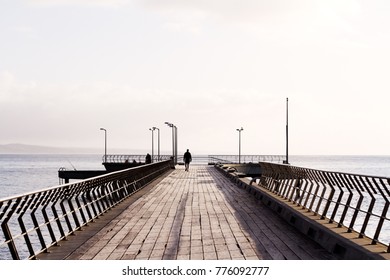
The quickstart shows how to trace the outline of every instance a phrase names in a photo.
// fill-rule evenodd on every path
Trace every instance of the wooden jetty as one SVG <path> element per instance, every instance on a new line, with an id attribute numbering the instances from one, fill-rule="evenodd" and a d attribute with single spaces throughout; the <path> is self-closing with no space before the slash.
<path id="1" fill-rule="evenodd" d="M 190 168 L 189 172 L 184 171 L 184 167 L 178 166 L 173 170 L 169 171 L 138 192 L 131 196 L 97 219 L 58 244 L 49 248 L 49 252 L 39 254 L 36 258 L 44 260 L 80 260 L 190 260 L 250 260 L 261 259 L 288 260 L 337 259 L 337 255 L 332 254 L 282 219 L 277 213 L 262 203 L 221 173 L 214 166 L 198 165 Z"/>

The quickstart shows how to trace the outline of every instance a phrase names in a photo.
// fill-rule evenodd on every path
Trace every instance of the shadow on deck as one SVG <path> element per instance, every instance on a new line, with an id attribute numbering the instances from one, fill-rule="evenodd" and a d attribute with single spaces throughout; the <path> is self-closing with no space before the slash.
<path id="1" fill-rule="evenodd" d="M 38 259 L 107 259 L 164 260 L 168 259 L 203 260 L 231 259 L 235 260 L 254 259 L 301 259 L 305 260 L 318 259 L 339 259 L 340 255 L 330 253 L 307 236 L 288 223 L 284 219 L 255 196 L 249 195 L 245 189 L 238 188 L 236 183 L 211 166 L 192 166 L 189 172 L 184 171 L 183 167 L 177 165 L 176 169 L 167 173 L 96 220 L 57 246 L 50 248 L 50 253 L 39 254 Z"/>

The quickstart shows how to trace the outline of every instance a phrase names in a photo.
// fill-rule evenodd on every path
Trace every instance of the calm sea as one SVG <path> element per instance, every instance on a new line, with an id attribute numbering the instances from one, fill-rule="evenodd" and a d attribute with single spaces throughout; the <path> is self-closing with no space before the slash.
<path id="1" fill-rule="evenodd" d="M 49 187 L 59 185 L 58 170 L 63 167 L 69 170 L 104 170 L 104 166 L 102 164 L 102 155 L 58 155 L 34 154 L 22 155 L 0 154 L 0 198 L 21 194 L 32 191 L 40 190 Z"/>
<path id="2" fill-rule="evenodd" d="M 338 155 L 336 156 L 291 156 L 289 159 L 291 165 L 310 168 L 315 169 L 326 171 L 330 171 L 350 173 L 362 175 L 367 175 L 383 177 L 390 177 L 390 156 L 342 156 Z"/>
<path id="3" fill-rule="evenodd" d="M 58 170 L 62 167 L 72 170 L 103 170 L 102 159 L 102 155 L 37 155 L 33 154 L 25 155 L 18 155 L 0 154 L 0 198 L 16 195 L 49 187 L 59 185 Z M 390 156 L 290 156 L 289 159 L 291 165 L 330 171 L 334 171 L 377 176 L 390 177 Z"/>
<path id="4" fill-rule="evenodd" d="M 58 170 L 62 168 L 73 170 L 104 170 L 102 163 L 102 155 L 96 155 L 18 155 L 0 154 L 0 199 L 33 191 L 41 190 L 53 186 L 59 185 Z M 390 156 L 292 156 L 288 159 L 292 165 L 323 170 L 344 172 L 385 177 L 390 177 Z M 386 243 L 390 242 L 390 234 L 383 237 Z M 0 259 L 4 259 L 9 257 L 4 257 L 0 250 Z M 27 250 L 23 253 L 27 255 Z"/>

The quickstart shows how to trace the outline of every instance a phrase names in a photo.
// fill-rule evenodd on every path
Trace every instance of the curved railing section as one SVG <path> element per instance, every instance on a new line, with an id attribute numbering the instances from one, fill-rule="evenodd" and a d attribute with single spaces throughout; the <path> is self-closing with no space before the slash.
<path id="1" fill-rule="evenodd" d="M 173 161 L 164 161 L 156 163 L 145 165 L 111 173 L 78 182 L 67 184 L 4 199 L 0 199 L 0 222 L 1 226 L 0 237 L 0 259 L 35 259 L 39 253 L 46 252 L 49 248 L 73 233 L 134 193 L 166 171 L 172 168 Z"/>
<path id="2" fill-rule="evenodd" d="M 258 183 L 262 187 L 317 214 L 322 218 L 328 218 L 330 223 L 337 223 L 339 227 L 343 226 L 347 228 L 349 233 L 353 231 L 358 233 L 360 238 L 365 236 L 372 239 L 372 244 L 381 243 L 387 246 L 387 252 L 390 252 L 390 214 L 389 210 L 390 200 L 390 178 L 369 176 L 336 172 L 323 171 L 280 164 L 264 162 L 260 162 L 260 166 L 262 175 Z"/>

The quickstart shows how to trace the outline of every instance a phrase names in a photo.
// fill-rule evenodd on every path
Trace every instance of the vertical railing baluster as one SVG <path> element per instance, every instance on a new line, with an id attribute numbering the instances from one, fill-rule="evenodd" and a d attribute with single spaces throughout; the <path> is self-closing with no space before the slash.
<path id="1" fill-rule="evenodd" d="M 320 214 L 320 209 L 322 205 L 322 202 L 324 198 L 324 194 L 326 190 L 326 187 L 323 181 L 322 176 L 322 172 L 318 171 L 315 171 L 313 174 L 316 179 L 317 185 L 318 185 L 316 191 L 315 195 L 316 197 L 316 205 L 313 205 L 314 212 L 318 214 Z"/>
<path id="2" fill-rule="evenodd" d="M 340 174 L 340 181 L 339 181 L 342 187 L 346 188 L 349 193 L 346 201 L 344 205 L 344 209 L 341 215 L 340 219 L 338 223 L 338 227 L 341 227 L 343 224 L 344 226 L 344 221 L 349 209 L 350 209 L 351 205 L 350 206 L 353 197 L 353 193 L 350 186 L 346 181 L 347 179 L 344 174 Z"/>
<path id="3" fill-rule="evenodd" d="M 13 215 L 17 210 L 22 200 L 21 196 L 15 200 L 9 200 L 4 207 L 3 212 L 1 215 L 1 218 L 5 217 L 5 218 L 1 224 L 1 227 L 4 235 L 5 241 L 5 245 L 6 243 L 8 247 L 12 257 L 15 261 L 20 259 L 19 253 L 14 240 L 8 224 L 8 223 Z"/>
<path id="4" fill-rule="evenodd" d="M 331 189 L 329 194 L 325 200 L 326 202 L 324 207 L 323 212 L 321 216 L 322 219 L 326 218 L 327 216 L 328 211 L 332 202 L 335 191 L 335 189 L 333 186 L 334 182 L 331 177 L 328 176 L 331 175 L 327 172 L 323 172 L 324 186 L 328 185 L 330 189 Z M 323 197 L 325 195 L 325 191 L 326 187 L 324 189 L 324 193 Z M 332 220 L 329 220 L 330 223 L 332 223 Z"/>
<path id="5" fill-rule="evenodd" d="M 51 244 L 49 245 L 52 245 L 56 243 L 56 239 L 54 231 L 52 226 L 50 220 L 49 216 L 47 212 L 47 208 L 50 204 L 55 195 L 55 191 L 51 190 L 47 191 L 49 192 L 46 192 L 45 198 L 43 202 L 42 203 L 42 214 L 51 239 Z"/>
<path id="6" fill-rule="evenodd" d="M 81 227 L 81 225 L 75 209 L 73 204 L 72 201 L 74 198 L 74 196 L 70 196 L 67 200 L 70 211 L 71 216 L 67 213 L 67 217 L 71 217 L 73 218 L 73 221 L 75 225 L 71 230 L 72 232 L 76 229 Z"/>
<path id="7" fill-rule="evenodd" d="M 372 211 L 375 204 L 376 200 L 372 192 L 371 186 L 367 184 L 369 184 L 369 182 L 366 177 L 359 177 L 360 181 L 362 185 L 369 195 L 371 199 L 370 202 L 369 206 L 367 210 L 367 213 L 365 218 L 360 232 L 359 237 L 362 238 L 365 234 L 366 229 L 372 215 Z"/>
<path id="8" fill-rule="evenodd" d="M 66 235 L 70 234 L 73 230 L 73 228 L 70 221 L 67 211 L 64 204 L 65 200 L 66 199 L 62 200 L 61 199 L 60 206 L 60 207 L 62 211 L 62 216 L 64 219 L 68 229 L 66 233 Z"/>
<path id="9" fill-rule="evenodd" d="M 353 175 L 349 175 L 348 177 L 351 183 L 354 187 L 354 189 L 358 192 L 359 196 L 356 206 L 356 207 L 349 225 L 348 226 L 348 232 L 352 232 L 353 229 L 357 218 L 360 210 L 361 205 L 363 201 L 363 195 L 360 189 L 355 180 L 355 176 Z"/>
<path id="10" fill-rule="evenodd" d="M 385 200 L 385 204 L 382 211 L 380 218 L 379 216 L 379 221 L 374 235 L 373 238 L 372 244 L 376 244 L 378 242 L 380 233 L 383 226 L 384 222 L 386 218 L 387 212 L 388 212 L 390 203 L 389 202 L 389 198 L 387 197 L 386 196 L 381 188 L 382 185 L 383 189 L 386 189 L 386 186 L 382 180 L 383 179 L 378 179 L 380 183 L 380 186 L 375 179 L 376 178 L 373 178 L 373 182 L 376 187 L 381 194 L 383 199 Z"/>
<path id="11" fill-rule="evenodd" d="M 34 249 L 31 242 L 27 229 L 24 222 L 23 218 L 26 213 L 31 206 L 31 204 L 34 200 L 36 194 L 31 195 L 33 196 L 27 196 L 20 206 L 20 207 L 16 213 L 19 214 L 18 218 L 17 218 L 21 231 L 21 235 L 22 235 L 24 239 L 29 253 L 29 257 L 35 256 L 34 255 Z"/>
<path id="12" fill-rule="evenodd" d="M 306 198 L 304 204 L 303 202 L 303 207 L 304 207 L 310 210 L 311 212 L 311 208 L 307 206 L 310 198 L 314 199 L 312 197 L 312 192 L 314 184 L 312 180 L 308 179 L 305 180 L 309 183 L 306 184 L 309 185 L 309 188 L 307 192 L 306 193 Z"/>

